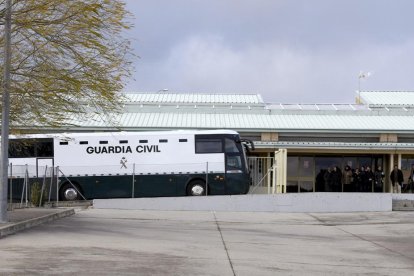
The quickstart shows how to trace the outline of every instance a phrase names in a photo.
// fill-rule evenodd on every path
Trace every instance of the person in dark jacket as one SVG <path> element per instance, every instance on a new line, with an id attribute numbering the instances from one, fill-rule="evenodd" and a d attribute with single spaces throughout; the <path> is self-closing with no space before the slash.
<path id="1" fill-rule="evenodd" d="M 380 193 L 378 192 L 383 192 L 383 187 L 385 175 L 384 171 L 383 171 L 381 166 L 378 166 L 374 174 L 374 192 Z"/>
<path id="2" fill-rule="evenodd" d="M 326 192 L 332 192 L 333 190 L 333 172 L 331 168 L 332 167 L 328 167 L 328 169 L 326 170 L 324 175 L 325 189 Z"/>
<path id="3" fill-rule="evenodd" d="M 336 192 L 341 192 L 342 190 L 342 174 L 340 168 L 334 165 L 332 173 L 332 177 L 333 191 Z"/>
<path id="4" fill-rule="evenodd" d="M 353 181 L 354 191 L 356 192 L 361 191 L 362 179 L 361 173 L 359 169 L 360 168 L 356 168 L 354 173 L 353 174 Z"/>
<path id="5" fill-rule="evenodd" d="M 366 175 L 365 166 L 361 166 L 360 171 L 360 179 L 361 179 L 360 181 L 359 192 L 365 192 L 366 190 L 366 181 L 367 183 Z"/>
<path id="6" fill-rule="evenodd" d="M 403 182 L 403 174 L 401 170 L 399 169 L 397 165 L 395 165 L 393 170 L 390 175 L 390 179 L 393 187 L 393 192 L 396 193 L 401 193 L 401 186 Z"/>
<path id="7" fill-rule="evenodd" d="M 326 170 L 322 168 L 316 177 L 316 182 L 315 189 L 316 187 L 316 192 L 326 192 L 325 187 L 325 180 L 324 176 L 326 172 Z"/>
<path id="8" fill-rule="evenodd" d="M 374 174 L 370 167 L 368 165 L 366 168 L 365 176 L 366 174 L 365 183 L 365 192 L 372 192 L 373 188 Z"/>

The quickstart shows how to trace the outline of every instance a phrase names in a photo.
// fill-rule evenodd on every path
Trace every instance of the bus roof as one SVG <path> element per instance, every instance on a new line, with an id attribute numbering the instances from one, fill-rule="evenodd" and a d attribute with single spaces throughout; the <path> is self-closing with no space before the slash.
<path id="1" fill-rule="evenodd" d="M 72 138 L 79 137 L 89 137 L 112 136 L 121 136 L 144 135 L 150 136 L 169 135 L 174 135 L 183 134 L 187 135 L 194 134 L 229 134 L 231 135 L 238 134 L 238 132 L 232 130 L 222 129 L 215 130 L 184 130 L 162 131 L 152 131 L 128 132 L 124 131 L 114 132 L 90 132 L 68 133 L 63 133 L 41 134 L 34 134 L 14 135 L 10 135 L 10 139 L 25 138 L 55 138 L 64 137 L 69 138 L 74 137 Z"/>

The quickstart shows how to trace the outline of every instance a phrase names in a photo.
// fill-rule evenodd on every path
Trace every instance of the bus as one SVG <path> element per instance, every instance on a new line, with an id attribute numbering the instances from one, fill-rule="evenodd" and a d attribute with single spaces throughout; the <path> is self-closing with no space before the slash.
<path id="1" fill-rule="evenodd" d="M 17 185 L 16 176 L 25 174 L 32 182 L 45 176 L 45 167 L 55 168 L 54 173 L 57 180 L 55 196 L 59 200 L 72 200 L 106 198 L 221 195 L 247 194 L 250 184 L 249 170 L 247 165 L 246 152 L 255 145 L 250 141 L 241 139 L 237 132 L 230 130 L 178 130 L 176 131 L 76 133 L 48 134 L 38 134 L 10 137 L 9 148 L 10 177 L 14 180 L 13 185 Z M 14 189 L 18 194 L 23 189 Z"/>

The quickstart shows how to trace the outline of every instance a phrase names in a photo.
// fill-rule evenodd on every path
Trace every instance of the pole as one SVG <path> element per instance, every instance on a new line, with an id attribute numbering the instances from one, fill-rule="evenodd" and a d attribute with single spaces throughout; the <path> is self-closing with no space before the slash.
<path id="1" fill-rule="evenodd" d="M 0 223 L 4 223 L 8 221 L 7 210 L 8 167 L 8 152 L 9 120 L 9 112 L 10 106 L 9 102 L 10 86 L 10 77 L 11 55 L 11 0 L 6 0 L 5 13 L 5 24 L 4 31 L 5 35 L 4 54 L 4 78 L 3 83 L 2 106 L 2 115 L 1 138 L 1 147 L 0 151 L 1 157 L 0 182 Z"/>
<path id="2" fill-rule="evenodd" d="M 209 169 L 208 162 L 206 162 L 206 179 L 205 194 L 207 197 L 208 193 L 208 176 L 209 178 L 208 171 Z"/>
<path id="3" fill-rule="evenodd" d="M 29 179 L 28 166 L 26 163 L 26 168 L 25 177 L 26 181 L 25 192 L 25 207 L 28 207 L 28 193 L 29 183 Z"/>
<path id="4" fill-rule="evenodd" d="M 57 166 L 56 169 L 56 207 L 58 207 L 59 203 L 59 169 L 60 171 L 59 166 Z"/>
<path id="5" fill-rule="evenodd" d="M 9 195 L 10 201 L 10 209 L 8 210 L 13 211 L 13 182 L 12 184 L 13 180 L 13 166 L 14 165 L 10 164 L 10 189 L 9 193 L 10 197 Z"/>
<path id="6" fill-rule="evenodd" d="M 135 188 L 135 162 L 133 165 L 133 171 L 132 186 L 132 198 L 134 198 Z"/>

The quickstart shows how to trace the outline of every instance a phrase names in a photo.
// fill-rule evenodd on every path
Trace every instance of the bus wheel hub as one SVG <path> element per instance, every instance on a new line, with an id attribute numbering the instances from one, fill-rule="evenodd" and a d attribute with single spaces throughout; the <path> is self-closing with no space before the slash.
<path id="1" fill-rule="evenodd" d="M 70 200 L 75 200 L 77 197 L 77 191 L 73 188 L 69 188 L 65 190 L 64 195 L 65 199 Z"/>
<path id="2" fill-rule="evenodd" d="M 197 186 L 199 185 L 192 187 L 192 189 L 191 190 L 193 195 L 198 196 L 202 195 L 204 192 L 204 188 L 201 186 Z"/>

